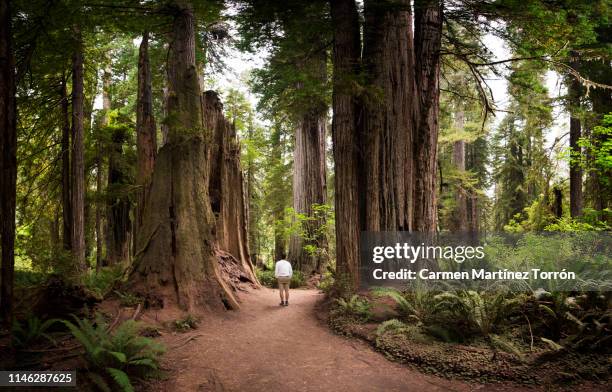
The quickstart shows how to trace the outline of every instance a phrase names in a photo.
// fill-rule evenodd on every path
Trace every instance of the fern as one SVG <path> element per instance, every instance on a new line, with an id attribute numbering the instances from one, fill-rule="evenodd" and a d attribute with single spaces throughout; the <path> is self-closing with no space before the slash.
<path id="1" fill-rule="evenodd" d="M 139 335 L 142 325 L 136 321 L 130 320 L 119 325 L 114 333 L 110 333 L 104 320 L 99 315 L 95 324 L 86 319 L 82 320 L 74 317 L 76 322 L 62 321 L 85 350 L 85 357 L 87 361 L 90 380 L 104 391 L 113 390 L 112 385 L 116 385 L 121 391 L 133 391 L 131 377 L 146 377 L 155 373 L 158 369 L 158 359 L 164 352 L 164 347 L 150 339 Z"/>
<path id="2" fill-rule="evenodd" d="M 129 377 L 124 371 L 114 368 L 106 368 L 107 372 L 111 375 L 114 380 L 121 388 L 123 392 L 133 392 L 134 390 Z"/>
<path id="3" fill-rule="evenodd" d="M 356 316 L 361 319 L 366 320 L 370 319 L 372 315 L 371 310 L 371 305 L 367 299 L 356 294 L 355 294 L 348 299 L 340 298 L 336 299 L 336 302 L 342 312 L 346 315 L 352 316 Z"/>

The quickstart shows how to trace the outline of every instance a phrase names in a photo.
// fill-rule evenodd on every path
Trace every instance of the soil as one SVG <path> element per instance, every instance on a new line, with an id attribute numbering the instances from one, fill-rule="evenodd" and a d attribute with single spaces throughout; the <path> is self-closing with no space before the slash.
<path id="1" fill-rule="evenodd" d="M 142 390 L 153 391 L 410 391 L 520 391 L 528 388 L 511 384 L 475 384 L 464 381 L 447 379 L 422 373 L 415 369 L 388 360 L 364 342 L 334 334 L 325 323 L 317 318 L 317 305 L 324 296 L 314 289 L 291 290 L 289 307 L 279 307 L 278 290 L 262 288 L 241 294 L 241 310 L 216 316 L 207 315 L 197 329 L 186 333 L 165 333 L 160 339 L 168 349 L 162 363 L 168 374 L 167 379 L 144 385 Z"/>

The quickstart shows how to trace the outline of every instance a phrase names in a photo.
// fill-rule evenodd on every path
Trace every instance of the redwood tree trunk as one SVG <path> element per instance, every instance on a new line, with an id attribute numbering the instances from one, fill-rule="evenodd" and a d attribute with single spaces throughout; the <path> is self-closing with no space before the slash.
<path id="1" fill-rule="evenodd" d="M 71 237 L 72 239 L 72 227 L 71 229 L 72 219 L 71 182 L 70 147 L 70 135 L 71 131 L 69 105 L 69 100 L 67 95 L 66 80 L 65 75 L 63 75 L 60 88 L 62 133 L 61 143 L 62 179 L 62 190 L 61 194 L 62 198 L 63 238 L 63 246 L 65 250 L 70 250 L 72 246 Z"/>
<path id="2" fill-rule="evenodd" d="M 155 297 L 157 303 L 173 302 L 189 312 L 199 305 L 206 304 L 217 307 L 238 308 L 237 301 L 223 277 L 213 251 L 215 223 L 211 208 L 208 188 L 210 171 L 210 147 L 213 137 L 212 130 L 204 126 L 201 97 L 195 59 L 195 25 L 192 5 L 186 1 L 175 1 L 173 26 L 168 58 L 169 94 L 168 108 L 170 120 L 168 142 L 159 152 L 152 177 L 150 197 L 146 200 L 135 255 L 135 268 L 130 278 L 135 291 L 142 291 L 148 298 Z"/>
<path id="3" fill-rule="evenodd" d="M 363 229 L 370 231 L 411 230 L 412 212 L 412 164 L 411 159 L 414 106 L 414 87 L 412 82 L 413 62 L 412 21 L 410 1 L 366 0 L 364 4 L 365 19 L 363 63 L 368 80 L 367 95 L 363 98 L 365 109 L 363 119 L 362 149 L 363 153 L 362 174 L 365 181 L 363 192 L 365 200 Z"/>
<path id="4" fill-rule="evenodd" d="M 72 62 L 72 160 L 72 184 L 71 189 L 72 211 L 72 234 L 71 239 L 72 251 L 75 264 L 79 271 L 84 271 L 86 268 L 85 257 L 85 210 L 84 199 L 85 195 L 84 152 L 84 87 L 83 64 L 83 43 L 80 28 L 75 26 L 74 31 L 75 45 Z"/>
<path id="5" fill-rule="evenodd" d="M 213 91 L 206 91 L 203 96 L 203 105 L 204 127 L 214 132 L 214 139 L 211 157 L 211 174 L 209 188 L 212 210 L 216 219 L 216 240 L 219 249 L 232 255 L 237 261 L 244 278 L 252 282 L 256 282 L 255 275 L 249 252 L 247 226 L 247 211 L 243 185 L 244 181 L 240 160 L 240 148 L 235 127 L 223 115 L 223 106 L 217 94 Z"/>
<path id="6" fill-rule="evenodd" d="M 436 189 L 438 124 L 439 101 L 440 54 L 442 29 L 442 3 L 438 0 L 415 0 L 415 77 L 418 101 L 416 116 L 416 124 L 414 135 L 414 202 L 414 230 L 420 232 L 435 232 L 437 225 L 437 205 Z"/>
<path id="7" fill-rule="evenodd" d="M 451 218 L 452 222 L 451 230 L 462 232 L 468 230 L 468 215 L 467 194 L 467 190 L 465 189 L 461 180 L 465 174 L 466 166 L 465 162 L 466 150 L 466 144 L 464 140 L 457 140 L 453 143 L 452 158 L 452 163 L 454 168 L 461 177 L 456 181 L 456 185 L 454 197 L 455 201 L 455 207 Z M 454 128 L 458 131 L 463 131 L 464 125 L 464 112 L 458 109 L 455 114 Z"/>
<path id="8" fill-rule="evenodd" d="M 96 190 L 97 198 L 96 203 L 95 220 L 96 242 L 96 270 L 99 271 L 103 263 L 103 248 L 105 241 L 105 232 L 103 220 L 105 212 L 105 204 L 102 199 L 104 179 L 104 172 L 102 144 L 98 137 L 96 149 L 96 165 L 97 169 L 96 178 Z M 102 82 L 102 88 L 103 112 L 100 124 L 100 128 L 107 127 L 109 120 L 109 113 L 111 109 L 111 98 L 110 94 L 111 80 L 111 69 L 110 58 L 106 58 L 108 62 L 103 71 Z"/>
<path id="9" fill-rule="evenodd" d="M 578 161 L 573 161 L 581 155 L 581 148 L 578 143 L 581 136 L 581 121 L 578 115 L 580 107 L 580 97 L 582 89 L 579 81 L 573 77 L 568 86 L 568 90 L 570 109 L 570 122 L 569 143 L 572 156 L 569 167 L 570 195 L 570 213 L 571 217 L 578 217 L 582 215 L 583 201 L 582 176 L 582 170 Z M 578 69 L 578 61 L 572 61 L 572 68 Z"/>
<path id="10" fill-rule="evenodd" d="M 326 179 L 325 145 L 327 105 L 323 102 L 313 102 L 312 106 L 303 113 L 295 131 L 295 139 L 293 169 L 293 207 L 295 212 L 311 218 L 315 217 L 313 206 L 325 204 L 327 191 Z M 320 273 L 326 261 L 321 252 L 309 253 L 304 246 L 311 245 L 322 251 L 327 245 L 326 234 L 321 232 L 321 228 L 325 223 L 323 219 L 304 221 L 305 238 L 296 235 L 291 237 L 289 247 L 289 259 L 296 265 L 297 269 L 307 275 L 314 273 Z M 326 80 L 326 54 L 322 52 L 312 55 L 313 59 L 308 62 L 309 71 L 320 80 Z"/>
<path id="11" fill-rule="evenodd" d="M 357 109 L 355 83 L 359 69 L 360 58 L 360 29 L 357 8 L 354 0 L 331 0 L 331 13 L 334 39 L 333 50 L 333 117 L 332 128 L 333 150 L 335 165 L 335 203 L 336 225 L 336 264 L 339 284 L 345 283 L 354 288 L 359 285 L 359 246 L 360 234 L 358 176 L 358 154 Z"/>
<path id="12" fill-rule="evenodd" d="M 0 191 L 0 233 L 2 249 L 1 258 L 0 314 L 3 326 L 10 329 L 13 318 L 13 299 L 15 231 L 16 185 L 17 166 L 16 153 L 17 149 L 16 128 L 15 75 L 12 41 L 10 0 L 0 2 Z"/>
<path id="13" fill-rule="evenodd" d="M 135 233 L 138 233 L 138 229 L 142 224 L 142 216 L 145 202 L 149 194 L 151 177 L 153 172 L 155 160 L 157 152 L 156 127 L 155 120 L 153 114 L 153 106 L 151 84 L 151 72 L 148 51 L 149 32 L 144 32 L 139 52 L 138 73 L 138 90 L 137 113 L 137 173 L 136 182 L 141 188 L 138 193 L 136 221 L 136 228 Z"/>
<path id="14" fill-rule="evenodd" d="M 127 175 L 125 172 L 124 163 L 123 146 L 126 142 L 128 138 L 125 128 L 120 127 L 113 129 L 109 151 L 108 185 L 107 190 L 108 195 L 107 216 L 108 227 L 107 234 L 107 257 L 109 264 L 113 265 L 121 262 L 128 261 L 130 256 L 129 249 L 131 226 L 130 215 L 131 203 L 125 191 L 125 187 L 128 183 Z"/>

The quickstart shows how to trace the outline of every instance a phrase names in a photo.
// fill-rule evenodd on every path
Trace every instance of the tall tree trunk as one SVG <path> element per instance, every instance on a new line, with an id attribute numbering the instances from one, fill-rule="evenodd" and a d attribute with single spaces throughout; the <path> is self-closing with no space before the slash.
<path id="1" fill-rule="evenodd" d="M 214 132 L 214 140 L 211 155 L 211 173 L 209 187 L 211 206 L 216 219 L 216 234 L 217 244 L 220 249 L 230 254 L 237 260 L 245 278 L 252 282 L 256 282 L 253 266 L 250 257 L 248 243 L 246 206 L 243 190 L 244 181 L 240 161 L 240 148 L 235 127 L 223 115 L 223 106 L 217 94 L 213 91 L 206 91 L 203 96 L 203 105 L 204 127 Z"/>
<path id="2" fill-rule="evenodd" d="M 365 109 L 361 149 L 363 153 L 362 174 L 365 181 L 363 192 L 365 200 L 363 229 L 370 231 L 412 230 L 412 164 L 411 160 L 413 119 L 414 113 L 414 89 L 411 77 L 414 69 L 413 58 L 412 19 L 410 0 L 366 0 L 364 4 L 365 17 L 363 63 L 367 77 L 367 94 L 363 97 Z"/>
<path id="3" fill-rule="evenodd" d="M 258 228 L 256 225 L 256 214 L 257 213 L 255 206 L 255 186 L 256 182 L 255 177 L 255 165 L 252 158 L 249 156 L 248 158 L 246 174 L 246 188 L 245 193 L 248 221 L 247 223 L 248 227 L 248 234 L 250 254 L 251 260 L 256 266 L 260 265 L 260 248 Z M 254 135 L 254 126 L 252 117 L 250 117 L 247 135 L 248 140 L 252 140 Z"/>
<path id="4" fill-rule="evenodd" d="M 16 153 L 17 149 L 16 127 L 15 72 L 12 42 L 11 15 L 10 0 L 0 2 L 0 190 L 0 232 L 2 252 L 1 261 L 0 315 L 4 327 L 10 329 L 13 318 L 13 301 L 15 230 L 16 187 L 17 165 Z"/>
<path id="5" fill-rule="evenodd" d="M 480 222 L 479 199 L 478 193 L 473 186 L 467 193 L 467 201 L 466 199 L 468 214 L 467 212 L 468 220 L 468 231 L 472 233 L 480 232 Z M 466 159 L 467 163 L 466 166 L 468 170 L 476 172 L 482 166 L 477 156 L 477 149 L 481 148 L 481 144 L 486 141 L 482 139 L 478 139 L 466 146 Z"/>
<path id="6" fill-rule="evenodd" d="M 62 133 L 61 143 L 62 179 L 62 189 L 61 194 L 62 198 L 63 240 L 63 248 L 69 251 L 72 247 L 71 237 L 72 239 L 72 212 L 71 189 L 71 176 L 70 153 L 70 137 L 71 131 L 69 105 L 69 99 L 67 93 L 67 83 L 65 75 L 62 75 L 60 90 L 61 104 L 61 111 Z"/>
<path id="7" fill-rule="evenodd" d="M 333 151 L 335 166 L 335 203 L 336 225 L 336 264 L 339 284 L 347 284 L 349 289 L 359 287 L 359 249 L 360 231 L 358 177 L 358 156 L 357 107 L 355 85 L 360 63 L 360 30 L 357 8 L 354 0 L 330 0 L 334 40 L 333 49 L 333 116 L 332 129 Z"/>
<path id="8" fill-rule="evenodd" d="M 581 121 L 579 117 L 580 105 L 581 107 L 580 99 L 582 92 L 580 82 L 573 76 L 568 86 L 568 90 L 570 110 L 570 130 L 569 139 L 570 149 L 572 156 L 569 167 L 570 195 L 570 215 L 573 217 L 578 217 L 582 215 L 583 202 L 582 175 L 582 170 L 579 163 L 575 159 L 577 160 L 581 154 L 581 148 L 578 143 L 581 137 Z M 576 58 L 571 64 L 574 69 L 577 69 L 578 61 Z M 578 56 L 577 53 L 573 53 L 573 56 Z"/>
<path id="9" fill-rule="evenodd" d="M 415 0 L 415 46 L 415 77 L 418 101 L 416 116 L 416 126 L 414 134 L 414 177 L 414 230 L 420 232 L 435 232 L 437 228 L 437 199 L 436 194 L 437 154 L 439 99 L 440 56 L 442 29 L 442 3 L 438 0 Z"/>
<path id="10" fill-rule="evenodd" d="M 209 197 L 210 147 L 213 137 L 212 130 L 205 127 L 202 115 L 202 99 L 199 86 L 195 58 L 195 24 L 192 4 L 188 2 L 177 0 L 173 8 L 175 12 L 168 58 L 169 94 L 168 110 L 170 119 L 168 143 L 159 151 L 152 178 L 150 196 L 146 202 L 143 213 L 142 224 L 135 255 L 135 267 L 130 277 L 134 290 L 145 292 L 148 298 L 157 297 L 158 302 L 173 302 L 189 312 L 199 305 L 208 304 L 215 307 L 238 308 L 238 303 L 228 284 L 224 279 L 213 251 L 215 238 L 213 232 L 215 224 Z"/>
<path id="11" fill-rule="evenodd" d="M 129 248 L 131 227 L 130 214 L 131 204 L 125 190 L 128 180 L 125 170 L 123 147 L 128 138 L 125 128 L 119 127 L 113 130 L 109 152 L 108 184 L 107 191 L 108 195 L 107 200 L 107 210 L 108 214 L 107 219 L 108 224 L 107 237 L 107 257 L 109 264 L 113 265 L 122 262 L 128 261 L 130 255 Z"/>
<path id="12" fill-rule="evenodd" d="M 456 231 L 463 232 L 468 230 L 468 216 L 467 191 L 463 185 L 462 180 L 465 174 L 466 167 L 465 162 L 466 148 L 466 144 L 464 140 L 457 140 L 453 143 L 452 158 L 452 163 L 455 170 L 456 170 L 460 177 L 456 182 L 455 195 L 455 207 L 451 218 L 452 222 L 451 230 Z M 463 131 L 464 125 L 464 112 L 458 109 L 455 113 L 454 126 L 457 131 Z"/>
<path id="13" fill-rule="evenodd" d="M 86 268 L 85 253 L 85 209 L 84 200 L 85 196 L 84 149 L 84 86 L 83 63 L 83 43 L 80 28 L 75 25 L 74 30 L 75 45 L 72 62 L 72 163 L 72 184 L 71 188 L 72 208 L 72 235 L 71 240 L 73 257 L 76 266 L 79 271 L 84 271 Z"/>
<path id="14" fill-rule="evenodd" d="M 274 260 L 278 260 L 286 258 L 286 242 L 282 230 L 279 225 L 274 225 L 274 252 L 273 256 Z M 281 136 L 281 126 L 275 125 L 270 138 L 271 140 L 272 149 L 271 154 L 273 159 L 274 165 L 280 164 L 282 161 Z M 271 207 L 274 222 L 279 222 L 285 220 L 285 206 L 283 202 L 276 199 Z"/>
<path id="15" fill-rule="evenodd" d="M 96 270 L 99 272 L 103 264 L 103 258 L 104 256 L 103 249 L 105 241 L 105 233 L 103 219 L 105 212 L 105 207 L 106 203 L 103 202 L 104 173 L 102 144 L 99 136 L 96 145 L 96 196 L 97 194 L 96 203 L 95 223 L 96 239 Z M 107 53 L 107 63 L 104 68 L 102 79 L 102 116 L 100 124 L 100 128 L 108 127 L 109 119 L 109 113 L 111 109 L 111 98 L 110 94 L 112 70 L 111 69 L 111 60 Z"/>
<path id="16" fill-rule="evenodd" d="M 137 129 L 137 173 L 136 182 L 141 188 L 138 193 L 135 233 L 137 235 L 142 222 L 143 209 L 150 190 L 150 183 L 153 172 L 155 160 L 157 153 L 156 126 L 153 114 L 153 106 L 151 84 L 151 72 L 148 51 L 149 32 L 144 31 L 139 51 L 138 74 Z"/>
<path id="17" fill-rule="evenodd" d="M 313 102 L 312 107 L 308 108 L 302 114 L 295 131 L 295 138 L 293 172 L 293 207 L 295 212 L 315 219 L 315 212 L 312 206 L 325 204 L 327 191 L 326 182 L 325 140 L 326 136 L 326 121 L 327 105 L 323 102 Z M 305 239 L 295 234 L 290 240 L 289 249 L 289 259 L 296 265 L 297 269 L 307 275 L 321 272 L 325 262 L 322 252 L 309 253 L 304 247 L 308 245 L 314 246 L 319 250 L 324 250 L 327 245 L 325 233 L 321 232 L 321 227 L 325 224 L 324 220 L 320 218 L 304 222 Z M 323 83 L 326 78 L 326 54 L 322 50 L 320 53 L 314 54 L 308 63 L 306 72 L 310 73 Z"/>

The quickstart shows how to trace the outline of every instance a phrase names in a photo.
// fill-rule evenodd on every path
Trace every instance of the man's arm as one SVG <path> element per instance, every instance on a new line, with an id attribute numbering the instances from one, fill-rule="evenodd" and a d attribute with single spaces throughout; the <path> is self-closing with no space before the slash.
<path id="1" fill-rule="evenodd" d="M 277 261 L 275 264 L 275 277 L 278 277 L 278 268 L 279 266 Z"/>
<path id="2" fill-rule="evenodd" d="M 289 276 L 292 276 L 293 274 L 293 272 L 292 267 L 290 262 L 289 265 Z"/>

